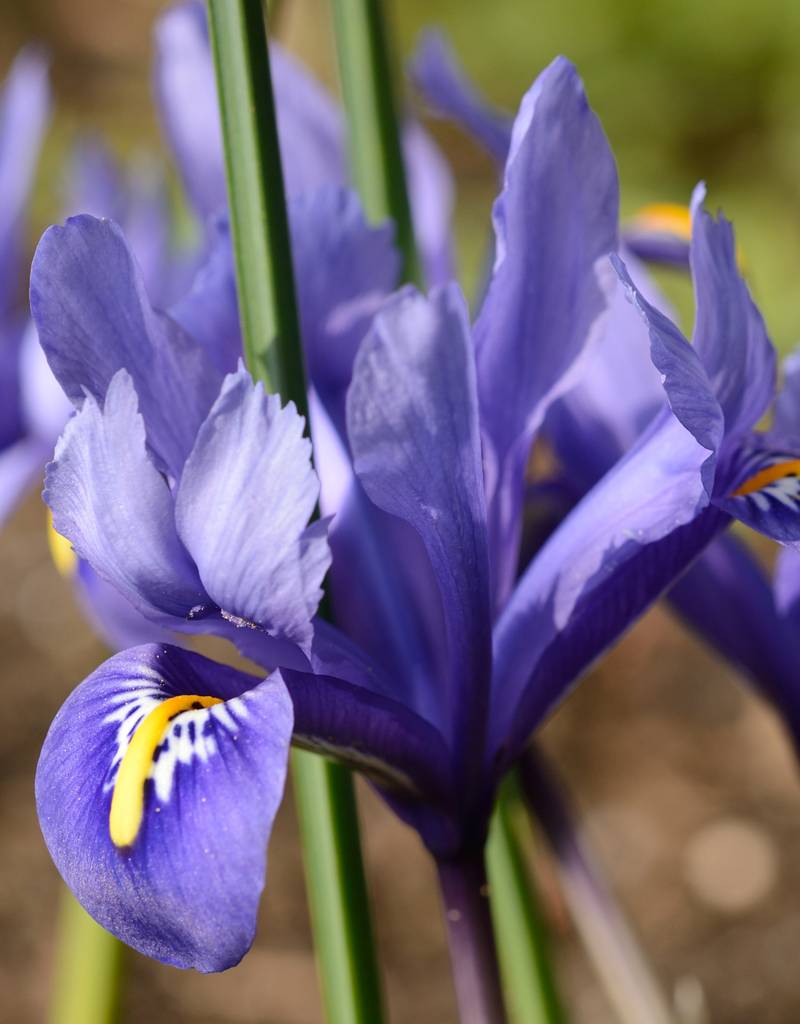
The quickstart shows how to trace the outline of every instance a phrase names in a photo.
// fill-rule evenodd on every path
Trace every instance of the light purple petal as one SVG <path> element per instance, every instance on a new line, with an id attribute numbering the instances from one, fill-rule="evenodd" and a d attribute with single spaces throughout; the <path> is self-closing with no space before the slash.
<path id="1" fill-rule="evenodd" d="M 449 42 L 441 32 L 429 30 L 424 33 L 420 39 L 409 69 L 413 80 L 427 101 L 437 113 L 453 120 L 478 141 L 494 158 L 499 165 L 504 165 L 510 147 L 512 122 L 510 117 L 492 108 L 477 91 L 458 64 Z"/>
<path id="2" fill-rule="evenodd" d="M 255 385 L 244 367 L 226 378 L 219 396 L 199 432 L 177 490 L 175 511 L 179 535 L 194 559 L 207 592 L 225 614 L 257 624 L 272 635 L 287 639 L 308 650 L 312 634 L 311 621 L 321 597 L 321 583 L 330 563 L 326 522 L 309 523 L 320 492 L 310 461 L 311 444 L 303 435 L 304 422 L 291 403 L 281 409 L 280 397 L 265 395 L 261 383 Z"/>
<path id="3" fill-rule="evenodd" d="M 800 350 L 796 350 L 782 361 L 783 382 L 775 401 L 773 413 L 773 425 L 769 437 L 776 442 L 776 446 L 785 445 L 800 449 Z"/>
<path id="4" fill-rule="evenodd" d="M 21 344 L 19 366 L 19 383 L 23 417 L 27 432 L 40 440 L 43 445 L 51 451 L 74 408 L 53 374 L 39 340 L 34 321 L 29 321 Z"/>
<path id="5" fill-rule="evenodd" d="M 21 248 L 25 243 L 25 213 L 33 184 L 40 148 L 50 114 L 50 92 L 48 76 L 48 61 L 42 52 L 30 46 L 19 53 L 13 64 L 5 82 L 0 100 L 0 227 L 0 314 L 7 316 L 16 301 L 23 269 Z"/>
<path id="6" fill-rule="evenodd" d="M 345 154 L 345 127 L 341 111 L 330 95 L 301 63 L 274 42 L 269 48 L 283 169 L 287 192 L 290 197 L 315 191 L 325 184 L 344 185 L 349 178 Z"/>
<path id="7" fill-rule="evenodd" d="M 204 6 L 197 1 L 175 6 L 160 19 L 156 33 L 157 51 L 156 81 L 162 119 L 188 193 L 202 220 L 221 211 L 226 201 L 223 153 L 214 74 Z M 344 128 L 340 111 L 329 95 L 299 62 L 275 44 L 271 45 L 271 67 L 284 175 L 289 196 L 317 189 L 324 182 L 345 183 L 347 175 L 344 153 Z"/>
<path id="8" fill-rule="evenodd" d="M 36 438 L 22 438 L 0 451 L 0 526 L 6 521 L 28 490 L 40 476 L 51 449 Z"/>
<path id="9" fill-rule="evenodd" d="M 226 190 L 222 141 L 215 80 L 204 3 L 192 0 L 172 7 L 160 18 L 156 27 L 156 56 L 155 83 L 163 129 L 169 141 L 190 200 L 203 221 L 218 212 L 226 203 Z"/>
<path id="10" fill-rule="evenodd" d="M 572 384 L 578 357 L 592 338 L 600 332 L 607 303 L 606 286 L 610 287 L 607 256 L 617 245 L 618 191 L 615 163 L 598 121 L 588 105 L 578 74 L 569 62 L 560 57 L 541 74 L 524 98 L 517 117 L 502 192 L 495 205 L 496 260 L 489 288 L 475 328 L 482 425 L 484 434 L 495 601 L 499 608 L 515 576 L 524 472 L 531 444 L 549 404 Z"/>
<path id="11" fill-rule="evenodd" d="M 130 374 L 139 397 L 149 445 L 172 476 L 178 478 L 199 427 L 218 392 L 221 376 L 198 346 L 174 321 L 154 311 L 145 293 L 141 274 L 120 230 L 113 222 L 83 216 L 69 219 L 64 227 L 50 227 L 36 249 L 31 276 L 31 307 L 41 343 L 56 378 L 72 401 L 79 406 L 87 392 L 101 402 L 114 374 L 122 367 Z"/>
<path id="12" fill-rule="evenodd" d="M 89 395 L 82 408 L 69 422 L 56 448 L 54 460 L 47 468 L 44 497 L 52 511 L 55 530 L 71 542 L 77 553 L 145 615 L 158 617 L 163 614 L 183 618 L 195 607 L 208 601 L 195 568 L 177 536 L 173 516 L 173 501 L 167 484 L 146 453 L 144 424 L 137 410 L 137 397 L 129 374 L 120 370 L 111 381 L 103 410 Z"/>
<path id="13" fill-rule="evenodd" d="M 776 608 L 781 615 L 797 619 L 800 608 L 800 566 L 800 553 L 796 548 L 784 547 L 779 550 L 776 562 L 773 589 Z"/>
<path id="14" fill-rule="evenodd" d="M 696 300 L 696 317 L 693 339 L 695 348 L 704 365 L 714 391 L 724 414 L 726 436 L 748 431 L 755 426 L 770 404 L 775 389 L 775 353 L 767 334 L 763 320 L 737 267 L 735 241 L 731 224 L 721 216 L 716 221 L 699 207 L 701 194 L 695 197 L 691 250 L 691 262 Z"/>
<path id="15" fill-rule="evenodd" d="M 579 383 L 549 408 L 544 430 L 573 486 L 586 491 L 629 450 L 665 403 L 666 398 L 656 369 L 651 360 L 647 328 L 628 299 L 624 288 L 620 282 L 611 303 L 603 334 L 583 361 Z M 664 301 L 641 268 L 635 267 L 635 277 L 647 290 L 648 301 L 664 308 Z"/>
<path id="16" fill-rule="evenodd" d="M 169 311 L 170 316 L 204 349 L 213 365 L 223 373 L 233 372 L 242 356 L 242 342 L 232 245 L 229 225 L 226 217 L 217 217 L 209 224 L 206 250 L 189 289 Z"/>
<path id="17" fill-rule="evenodd" d="M 36 775 L 36 798 L 41 828 L 53 860 L 79 901 L 102 926 L 142 953 L 166 963 L 207 972 L 222 970 L 237 963 L 252 944 L 266 867 L 266 845 L 283 791 L 292 725 L 292 707 L 278 673 L 252 687 L 253 678 L 184 650 L 151 644 L 123 652 L 103 664 L 69 698 L 54 721 L 44 745 Z M 176 712 L 156 734 L 147 777 L 141 779 L 143 802 L 141 822 L 131 843 L 119 846 L 112 841 L 110 823 L 112 797 L 132 738 L 147 717 L 180 695 L 218 698 L 225 702 L 194 709 L 182 703 L 170 705 Z M 124 787 L 125 804 L 130 805 L 137 778 Z"/>
<path id="18" fill-rule="evenodd" d="M 450 169 L 444 157 L 431 137 L 417 121 L 408 120 L 403 127 L 402 140 L 414 234 L 423 264 L 425 279 L 429 287 L 443 285 L 456 278 L 452 248 L 452 220 L 455 187 Z"/>
<path id="19" fill-rule="evenodd" d="M 494 629 L 493 711 L 492 733 L 495 746 L 506 744 L 511 733 L 520 744 L 577 679 L 580 673 L 613 642 L 689 563 L 728 518 L 714 510 L 704 513 L 708 500 L 700 474 L 707 452 L 665 409 L 636 447 L 595 486 L 554 532 L 523 575 Z"/>
<path id="20" fill-rule="evenodd" d="M 424 543 L 438 585 L 446 627 L 444 640 L 450 676 L 442 682 L 455 718 L 452 727 L 457 761 L 473 758 L 464 770 L 475 771 L 486 715 L 489 626 L 488 559 L 474 364 L 465 303 L 456 285 L 424 298 L 409 288 L 399 293 L 378 315 L 357 356 L 348 402 L 348 430 L 356 473 L 373 503 L 412 526 Z"/>
<path id="21" fill-rule="evenodd" d="M 368 328 L 373 315 L 397 284 L 399 273 L 399 255 L 394 246 L 394 227 L 389 223 L 372 227 L 367 222 L 356 194 L 338 186 L 326 186 L 314 192 L 296 198 L 289 203 L 293 256 L 304 345 L 310 380 L 340 430 L 344 428 L 344 395 L 350 382 L 356 351 Z"/>

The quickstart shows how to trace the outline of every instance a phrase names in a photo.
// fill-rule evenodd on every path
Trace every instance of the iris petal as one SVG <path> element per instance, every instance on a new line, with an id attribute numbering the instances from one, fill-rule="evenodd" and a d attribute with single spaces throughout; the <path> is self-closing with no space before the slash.
<path id="1" fill-rule="evenodd" d="M 45 741 L 36 777 L 37 806 L 44 837 L 57 867 L 81 903 L 99 923 L 139 951 L 166 963 L 208 971 L 222 970 L 236 963 L 251 945 L 266 866 L 265 848 L 283 789 L 292 725 L 291 701 L 277 673 L 254 686 L 251 678 L 191 653 L 157 644 L 126 650 L 105 663 L 74 692 L 58 714 Z M 111 818 L 114 798 L 119 801 L 116 820 Z"/>

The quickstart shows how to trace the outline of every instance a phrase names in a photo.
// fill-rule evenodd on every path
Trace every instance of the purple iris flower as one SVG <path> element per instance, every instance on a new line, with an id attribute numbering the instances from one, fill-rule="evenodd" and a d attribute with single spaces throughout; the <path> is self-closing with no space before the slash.
<path id="1" fill-rule="evenodd" d="M 156 36 L 157 53 L 156 86 L 161 117 L 189 198 L 202 222 L 221 212 L 227 204 L 223 152 L 212 60 L 204 4 L 195 0 L 172 7 L 159 21 Z M 347 185 L 346 127 L 341 109 L 305 68 L 275 42 L 269 47 L 286 192 L 291 197 L 317 192 L 321 185 Z M 429 284 L 446 283 L 453 275 L 450 229 L 454 186 L 448 166 L 431 138 L 417 121 L 408 118 L 403 127 L 403 146 L 414 230 Z"/>
<path id="2" fill-rule="evenodd" d="M 764 486 L 745 491 L 774 460 L 755 460 L 751 428 L 771 396 L 770 353 L 763 326 L 736 271 L 728 229 L 699 214 L 697 286 L 700 302 L 696 351 L 628 285 L 651 324 L 653 354 L 671 400 L 625 456 L 579 503 L 520 575 L 518 571 L 527 457 L 549 409 L 576 381 L 593 344 L 600 342 L 617 284 L 607 258 L 617 245 L 618 189 L 613 157 L 573 67 L 560 58 L 540 75 L 520 106 L 494 217 L 497 255 L 485 301 L 473 326 L 455 284 L 423 296 L 406 288 L 366 313 L 362 296 L 384 294 L 396 265 L 387 229 L 367 227 L 348 194 L 330 190 L 290 203 L 301 318 L 311 373 L 312 409 L 324 520 L 307 525 L 318 494 L 298 414 L 253 385 L 243 368 L 226 374 L 231 352 L 188 329 L 211 321 L 210 302 L 223 304 L 225 263 L 193 297 L 178 319 L 154 312 L 119 228 L 84 216 L 45 234 L 34 261 L 30 296 L 40 338 L 55 375 L 78 407 L 48 468 L 46 494 L 57 528 L 89 563 L 142 613 L 169 629 L 220 633 L 273 673 L 265 680 L 163 644 L 133 648 L 103 664 L 66 702 L 47 737 L 37 773 L 37 800 L 44 837 L 60 872 L 92 915 L 135 948 L 170 963 L 215 971 L 237 962 L 252 940 L 267 841 L 282 788 L 290 738 L 365 771 L 440 861 L 480 848 L 498 782 L 526 747 L 531 734 L 591 663 L 736 514 L 787 540 L 798 522 Z M 331 585 L 339 630 L 313 617 L 331 556 Z M 717 365 L 721 335 L 731 336 L 732 368 Z M 317 258 L 321 239 L 325 253 L 350 253 L 353 261 Z"/>
<path id="3" fill-rule="evenodd" d="M 580 383 L 550 408 L 543 432 L 558 456 L 563 472 L 555 479 L 535 485 L 528 493 L 526 550 L 532 551 L 572 507 L 632 446 L 664 406 L 665 396 L 640 336 L 645 328 L 621 290 L 612 301 L 603 339 L 585 361 Z M 800 734 L 800 716 L 794 635 L 800 618 L 800 559 L 792 548 L 781 549 L 773 585 L 747 547 L 734 536 L 726 534 L 712 543 L 687 570 L 669 592 L 669 602 L 691 628 L 739 667 L 780 713 L 796 745 Z M 411 75 L 435 110 L 461 124 L 501 164 L 510 142 L 510 120 L 486 102 L 467 79 L 443 36 L 430 32 L 423 37 L 412 64 Z M 692 213 L 682 207 L 657 203 L 642 210 L 624 229 L 624 258 L 651 305 L 665 310 L 664 298 L 655 291 L 638 259 L 689 268 Z M 793 357 L 785 365 L 785 384 L 775 403 L 773 442 L 792 451 L 800 451 L 800 433 L 797 359 Z M 739 383 L 743 393 L 755 383 L 743 376 Z M 770 374 L 770 356 L 764 354 L 763 363 Z M 792 488 L 792 476 L 781 486 Z"/>

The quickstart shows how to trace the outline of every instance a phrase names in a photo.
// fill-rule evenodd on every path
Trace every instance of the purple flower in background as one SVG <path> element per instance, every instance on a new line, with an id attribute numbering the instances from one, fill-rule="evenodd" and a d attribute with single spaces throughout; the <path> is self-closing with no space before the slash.
<path id="1" fill-rule="evenodd" d="M 40 147 L 49 116 L 50 100 L 46 60 L 41 54 L 27 49 L 17 57 L 5 83 L 0 101 L 0 256 L 0 520 L 13 504 L 17 491 L 27 483 L 35 467 L 40 464 L 41 455 L 28 436 L 28 427 L 19 384 L 19 362 L 26 321 L 24 302 L 25 256 L 27 222 L 26 214 Z"/>
<path id="2" fill-rule="evenodd" d="M 170 141 L 188 197 L 202 222 L 222 211 L 227 203 L 222 142 L 213 66 L 204 6 L 196 0 L 173 7 L 159 22 L 156 35 L 157 52 L 156 87 L 165 134 Z M 289 198 L 315 192 L 323 185 L 345 186 L 348 182 L 344 118 L 338 106 L 306 69 L 276 43 L 270 44 L 271 67 L 285 182 Z M 453 276 L 450 229 L 454 190 L 449 169 L 438 149 L 417 121 L 407 120 L 403 129 L 403 146 L 414 230 L 429 284 L 445 283 Z"/>

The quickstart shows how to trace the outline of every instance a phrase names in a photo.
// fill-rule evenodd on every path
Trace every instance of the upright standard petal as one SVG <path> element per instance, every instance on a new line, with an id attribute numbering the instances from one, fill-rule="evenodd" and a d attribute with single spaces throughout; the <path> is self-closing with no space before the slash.
<path id="1" fill-rule="evenodd" d="M 696 315 L 693 341 L 724 414 L 726 436 L 751 430 L 768 408 L 775 389 L 775 354 L 762 318 L 737 267 L 735 241 L 732 226 L 722 215 L 716 220 L 698 206 L 704 195 L 698 191 L 693 204 L 695 208 L 690 255 L 696 301 Z"/>
<path id="2" fill-rule="evenodd" d="M 650 304 L 632 281 L 623 262 L 616 256 L 612 256 L 612 262 L 630 300 L 643 318 L 649 331 L 651 359 L 662 376 L 663 386 L 674 415 L 710 454 L 704 466 L 704 482 L 709 497 L 713 491 L 717 452 L 721 447 L 725 430 L 725 418 L 704 365 L 694 349 L 680 331 L 667 316 Z"/>
<path id="3" fill-rule="evenodd" d="M 414 120 L 407 120 L 403 127 L 402 143 L 415 241 L 420 253 L 426 282 L 429 287 L 445 285 L 456 278 L 452 248 L 452 220 L 455 187 L 449 165 L 434 141 L 420 123 Z"/>
<path id="4" fill-rule="evenodd" d="M 82 408 L 67 425 L 46 472 L 44 498 L 52 511 L 55 530 L 71 542 L 77 553 L 145 615 L 158 618 L 165 615 L 183 618 L 195 607 L 208 602 L 196 569 L 179 539 L 174 525 L 172 497 L 167 484 L 146 453 L 144 424 L 137 410 L 137 397 L 130 377 L 123 369 L 113 377 L 103 408 L 89 395 Z"/>
<path id="5" fill-rule="evenodd" d="M 351 378 L 356 351 L 368 328 L 373 315 L 397 284 L 399 273 L 399 255 L 394 245 L 394 228 L 390 222 L 375 227 L 368 224 L 357 196 L 352 191 L 330 184 L 293 200 L 289 204 L 293 256 L 304 345 L 311 382 L 338 428 L 344 431 L 344 397 Z"/>
<path id="6" fill-rule="evenodd" d="M 266 846 L 283 790 L 292 725 L 291 701 L 277 673 L 262 682 L 189 652 L 159 644 L 125 650 L 102 665 L 71 695 L 57 716 L 45 741 L 36 775 L 37 810 L 45 841 L 60 872 L 80 902 L 101 925 L 140 952 L 166 963 L 207 972 L 222 970 L 238 962 L 252 943 L 266 866 Z"/>
<path id="7" fill-rule="evenodd" d="M 204 221 L 223 207 L 226 201 L 226 190 L 222 139 L 217 96 L 204 3 L 197 0 L 172 6 L 159 20 L 156 27 L 156 50 L 155 83 L 163 129 L 170 143 L 187 193 L 195 209 Z"/>
<path id="8" fill-rule="evenodd" d="M 409 523 L 422 538 L 437 582 L 445 621 L 448 673 L 446 701 L 454 716 L 451 735 L 460 769 L 469 774 L 479 770 L 476 753 L 480 749 L 488 706 L 489 626 L 488 554 L 474 363 L 465 304 L 458 289 L 454 285 L 425 298 L 406 288 L 384 307 L 359 350 L 348 400 L 348 430 L 356 473 L 371 500 L 385 511 Z"/>
<path id="9" fill-rule="evenodd" d="M 203 221 L 221 210 L 226 201 L 222 140 L 211 50 L 204 5 L 195 0 L 173 7 L 159 22 L 156 35 L 157 47 L 156 84 L 164 126 L 190 199 Z M 271 66 L 284 174 L 288 194 L 295 195 L 314 190 L 327 182 L 342 184 L 348 179 L 344 151 L 344 128 L 341 113 L 331 98 L 302 65 L 275 44 L 271 44 Z"/>
<path id="10" fill-rule="evenodd" d="M 131 376 L 140 400 L 149 446 L 172 477 L 178 478 L 196 434 L 219 389 L 221 377 L 200 347 L 171 319 L 153 310 L 145 293 L 141 275 L 119 227 L 112 222 L 81 215 L 46 231 L 38 245 L 31 272 L 31 307 L 41 343 L 56 378 L 72 401 L 79 406 L 87 392 L 101 402 L 114 374 L 123 367 Z"/>
<path id="11" fill-rule="evenodd" d="M 321 597 L 321 583 L 331 561 L 324 520 L 308 526 L 320 489 L 311 464 L 311 444 L 303 435 L 304 422 L 291 403 L 282 409 L 279 396 L 265 396 L 261 383 L 254 385 L 244 366 L 226 378 L 218 398 L 198 434 L 176 494 L 175 515 L 180 536 L 196 564 L 206 590 L 225 615 L 257 626 L 309 649 L 313 630 L 311 623 Z"/>
<path id="12" fill-rule="evenodd" d="M 456 59 L 451 47 L 443 34 L 437 31 L 427 31 L 422 35 L 412 59 L 409 71 L 413 80 L 427 101 L 437 113 L 453 120 L 460 125 L 486 149 L 499 165 L 504 164 L 510 147 L 512 122 L 509 117 L 490 107 L 468 79 Z"/>
<path id="13" fill-rule="evenodd" d="M 494 629 L 493 748 L 513 759 L 532 731 L 585 670 L 690 563 L 709 541 L 731 521 L 728 516 L 709 505 L 700 470 L 708 453 L 665 409 L 635 447 L 582 500 L 547 541 L 520 580 Z"/>
<path id="14" fill-rule="evenodd" d="M 589 107 L 578 75 L 570 63 L 561 57 L 541 74 L 522 102 L 516 121 L 501 194 L 495 205 L 496 260 L 488 292 L 476 325 L 478 379 L 486 464 L 495 601 L 499 608 L 512 585 L 516 570 L 524 471 L 532 441 L 549 404 L 570 386 L 578 357 L 592 337 L 600 332 L 607 303 L 607 256 L 617 245 L 618 191 L 615 163 L 598 121 Z"/>

